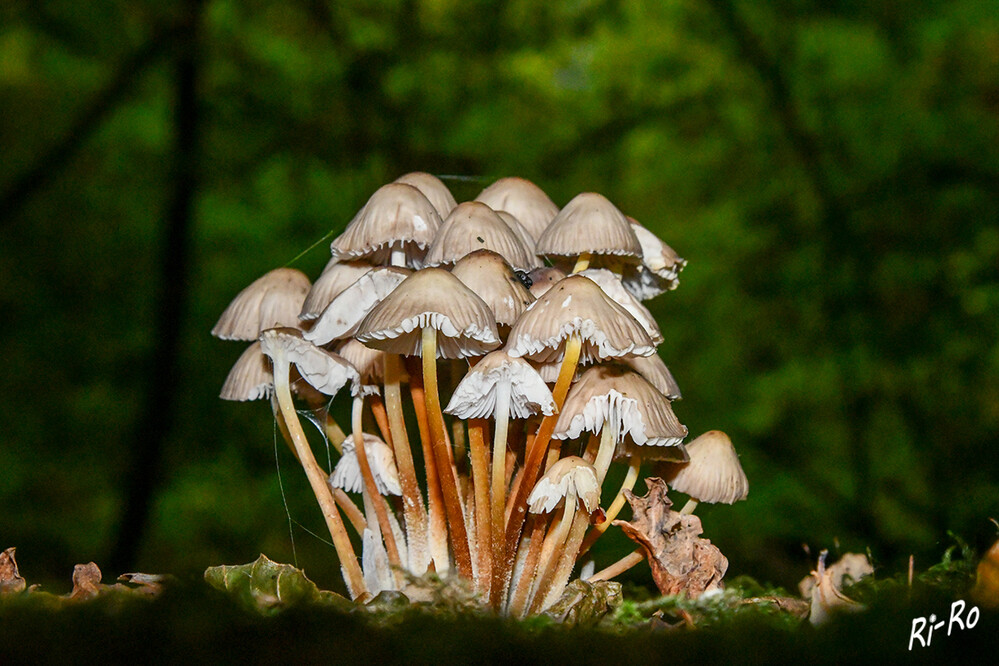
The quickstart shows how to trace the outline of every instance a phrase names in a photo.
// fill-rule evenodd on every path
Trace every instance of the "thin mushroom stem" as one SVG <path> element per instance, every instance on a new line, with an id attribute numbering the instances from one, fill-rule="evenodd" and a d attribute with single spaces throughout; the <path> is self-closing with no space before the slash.
<path id="1" fill-rule="evenodd" d="M 552 557 L 556 549 L 564 544 L 574 520 L 578 501 L 574 495 L 570 493 L 565 499 L 565 505 L 557 524 L 549 530 L 549 534 L 545 537 L 539 562 L 543 563 L 543 569 L 534 572 L 537 583 L 531 606 L 532 612 L 548 589 L 555 571 L 558 558 Z"/>
<path id="2" fill-rule="evenodd" d="M 450 529 L 451 544 L 459 574 L 469 580 L 473 579 L 470 549 L 459 491 L 448 452 L 437 382 L 436 349 L 437 329 L 427 326 L 422 329 L 422 353 L 425 394 L 432 444 Z"/>
<path id="3" fill-rule="evenodd" d="M 364 485 L 363 490 L 368 499 L 367 503 L 373 507 L 377 525 L 385 546 L 390 564 L 397 569 L 395 574 L 397 585 L 401 586 L 402 582 L 398 569 L 402 566 L 397 545 L 389 521 L 385 505 L 380 499 L 380 495 L 371 469 L 364 443 L 364 436 L 362 422 L 364 398 L 359 394 L 353 400 L 351 424 L 356 456 Z"/>
<path id="4" fill-rule="evenodd" d="M 373 395 L 370 399 L 370 405 L 373 416 L 383 440 L 392 448 L 392 441 L 388 418 L 384 402 L 379 395 Z"/>
<path id="5" fill-rule="evenodd" d="M 582 252 L 579 256 L 571 273 L 575 274 L 587 269 L 589 266 L 592 256 L 590 252 Z"/>
<path id="6" fill-rule="evenodd" d="M 507 586 L 514 564 L 521 530 L 526 516 L 527 500 L 536 482 L 540 468 L 546 454 L 551 436 L 558 418 L 557 413 L 563 405 L 580 356 L 582 340 L 578 334 L 573 334 L 567 339 L 559 374 L 553 391 L 556 413 L 543 418 L 525 459 L 522 479 L 517 489 L 506 532 L 506 554 L 501 585 Z"/>
<path id="7" fill-rule="evenodd" d="M 630 569 L 641 562 L 645 557 L 641 549 L 639 548 L 598 572 L 588 578 L 586 582 L 592 583 L 609 580 Z"/>
<path id="8" fill-rule="evenodd" d="M 443 576 L 450 568 L 450 557 L 447 542 L 447 521 L 444 513 L 443 498 L 432 446 L 428 420 L 424 386 L 422 380 L 422 373 L 410 370 L 410 391 L 416 416 L 424 462 L 428 493 L 429 525 L 429 546 L 436 573 Z"/>
<path id="9" fill-rule="evenodd" d="M 485 442 L 487 419 L 470 419 L 468 427 L 473 483 L 478 566 L 476 586 L 484 596 L 489 593 L 492 576 L 492 558 L 491 519 L 489 491 L 489 455 Z"/>
<path id="10" fill-rule="evenodd" d="M 532 611 L 540 612 L 546 609 L 560 597 L 575 566 L 577 555 L 582 539 L 589 524 L 589 518 L 586 512 L 581 511 L 576 513 L 557 564 L 546 592 L 539 590 L 532 605 Z"/>
<path id="11" fill-rule="evenodd" d="M 511 386 L 509 382 L 501 382 L 496 386 L 495 422 L 492 456 L 491 501 L 491 542 L 493 569 L 492 567 L 489 600 L 495 608 L 500 604 L 499 586 L 502 582 L 500 573 L 502 568 L 505 531 L 505 523 L 507 448 Z"/>
<path id="12" fill-rule="evenodd" d="M 607 529 L 620 512 L 625 503 L 624 490 L 632 491 L 637 481 L 641 464 L 641 454 L 635 453 L 629 461 L 629 467 L 625 478 L 618 492 L 606 512 L 604 521 L 594 526 L 594 530 L 587 535 L 581 547 L 579 556 L 585 554 L 593 544 Z"/>
<path id="13" fill-rule="evenodd" d="M 686 515 L 693 514 L 695 510 L 699 503 L 698 499 L 691 497 L 685 504 L 682 508 L 679 513 L 682 515 Z"/>
<path id="14" fill-rule="evenodd" d="M 282 351 L 272 356 L 275 395 L 299 459 L 305 471 L 324 516 L 343 570 L 348 590 L 354 600 L 365 599 L 368 595 L 362 572 L 352 545 L 336 506 L 332 492 L 327 482 L 328 476 L 320 467 L 316 461 L 297 416 L 291 397 L 289 381 L 290 364 Z"/>
<path id="15" fill-rule="evenodd" d="M 397 354 L 386 354 L 384 359 L 385 367 L 385 400 L 394 452 L 403 496 L 403 511 L 405 519 L 406 537 L 409 560 L 409 571 L 415 575 L 422 575 L 426 570 L 430 560 L 427 548 L 427 521 L 408 438 L 403 413 L 400 386 L 400 360 Z"/>
<path id="16" fill-rule="evenodd" d="M 529 595 L 534 583 L 534 575 L 545 540 L 545 534 L 546 524 L 543 516 L 539 514 L 531 516 L 530 535 L 530 542 L 525 560 L 508 608 L 509 614 L 514 617 L 523 617 L 527 606 Z"/>

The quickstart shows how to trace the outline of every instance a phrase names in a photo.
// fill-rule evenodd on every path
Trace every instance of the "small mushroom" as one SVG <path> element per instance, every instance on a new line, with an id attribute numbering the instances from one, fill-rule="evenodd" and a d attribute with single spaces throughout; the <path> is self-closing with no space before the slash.
<path id="1" fill-rule="evenodd" d="M 453 195 L 444 183 L 434 175 L 424 172 L 411 172 L 397 178 L 394 182 L 410 185 L 420 190 L 437 210 L 441 218 L 445 218 L 456 207 L 457 203 Z"/>
<path id="2" fill-rule="evenodd" d="M 540 255 L 551 257 L 578 258 L 573 273 L 588 268 L 591 257 L 611 257 L 615 260 L 636 263 L 641 259 L 641 246 L 625 215 L 601 194 L 589 192 L 579 194 L 570 201 L 551 222 L 538 239 L 535 251 Z"/>
<path id="3" fill-rule="evenodd" d="M 498 253 L 515 269 L 529 271 L 541 264 L 531 248 L 527 247 L 515 231 L 494 211 L 486 205 L 478 202 L 465 202 L 458 205 L 443 222 L 426 256 L 425 262 L 427 266 L 453 265 L 463 257 L 476 250 L 487 249 Z"/>
<path id="4" fill-rule="evenodd" d="M 690 462 L 677 464 L 672 463 L 665 465 L 666 472 L 664 477 L 673 489 L 690 496 L 690 500 L 681 508 L 680 514 L 692 513 L 699 502 L 731 504 L 745 499 L 748 495 L 748 480 L 739 462 L 739 458 L 729 437 L 723 431 L 713 430 L 703 434 L 688 443 L 686 447 Z"/>
<path id="5" fill-rule="evenodd" d="M 319 277 L 313 284 L 306 297 L 299 314 L 301 320 L 307 321 L 316 319 L 336 296 L 352 285 L 363 275 L 374 268 L 370 263 L 359 261 L 347 261 L 341 262 L 332 258 Z"/>

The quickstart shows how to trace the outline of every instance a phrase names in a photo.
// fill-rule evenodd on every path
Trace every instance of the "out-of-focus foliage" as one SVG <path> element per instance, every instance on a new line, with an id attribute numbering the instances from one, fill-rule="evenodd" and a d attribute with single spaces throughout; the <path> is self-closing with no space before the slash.
<path id="1" fill-rule="evenodd" d="M 247 561 L 263 550 L 279 561 L 297 560 L 325 588 L 337 577 L 332 550 L 296 526 L 293 553 L 284 505 L 308 529 L 322 530 L 303 477 L 280 446 L 281 484 L 275 470 L 274 430 L 266 405 L 221 403 L 217 390 L 243 347 L 210 339 L 208 331 L 230 298 L 266 270 L 287 263 L 329 232 L 340 230 L 377 186 L 413 169 L 460 177 L 448 181 L 458 199 L 470 198 L 497 176 L 532 178 L 561 205 L 582 190 L 600 191 L 661 236 L 690 261 L 678 290 L 651 302 L 667 342 L 659 349 L 685 392 L 675 411 L 694 434 L 720 427 L 733 437 L 752 485 L 749 500 L 734 507 L 700 507 L 706 534 L 729 558 L 732 570 L 789 585 L 809 566 L 800 544 L 872 549 L 876 559 L 937 558 L 947 528 L 980 539 L 999 510 L 999 458 L 994 452 L 999 416 L 999 19 L 990 4 L 969 0 L 883 4 L 709 0 L 536 2 L 215 0 L 176 6 L 150 2 L 38 3 L 21 0 L 0 7 L 0 333 L 6 366 L 0 377 L 0 535 L 38 568 L 27 577 L 60 579 L 75 561 L 100 560 L 114 541 L 137 418 L 156 378 L 149 376 L 165 219 L 173 181 L 175 29 L 186 11 L 197 21 L 199 155 L 192 263 L 186 294 L 180 362 L 184 380 L 173 410 L 154 416 L 169 433 L 169 450 L 139 568 L 158 571 L 203 570 L 209 563 Z M 294 263 L 315 278 L 328 256 L 326 241 Z M 601 564 L 628 552 L 623 538 L 608 538 L 595 553 Z M 34 172 L 27 197 L 13 196 Z"/>

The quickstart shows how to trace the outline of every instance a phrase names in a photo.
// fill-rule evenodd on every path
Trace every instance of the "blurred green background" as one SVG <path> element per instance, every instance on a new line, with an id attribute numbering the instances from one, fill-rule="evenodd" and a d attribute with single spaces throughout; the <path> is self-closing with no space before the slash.
<path id="1" fill-rule="evenodd" d="M 73 563 L 95 560 L 112 576 L 126 570 L 183 573 L 254 560 L 259 552 L 301 566 L 324 587 L 339 586 L 332 548 L 307 533 L 324 529 L 306 483 L 281 445 L 276 474 L 274 429 L 267 405 L 222 403 L 217 392 L 243 345 L 216 341 L 207 333 L 231 297 L 263 272 L 290 262 L 332 230 L 340 230 L 379 185 L 413 169 L 444 176 L 460 202 L 502 175 L 529 177 L 562 206 L 580 191 L 600 191 L 688 258 L 679 289 L 650 302 L 667 340 L 659 349 L 685 393 L 674 409 L 693 434 L 719 428 L 732 435 L 752 485 L 748 500 L 735 507 L 701 507 L 707 535 L 730 557 L 730 572 L 791 586 L 814 565 L 802 546 L 871 550 L 877 563 L 896 569 L 913 553 L 919 567 L 937 561 L 953 530 L 981 547 L 993 539 L 999 513 L 999 107 L 999 15 L 991 2 L 632 1 L 482 2 L 435 0 L 185 0 L 177 3 L 10 0 L 0 7 L 0 346 L 0 549 L 16 545 L 24 577 L 68 589 Z M 325 240 L 293 263 L 314 278 L 329 257 Z M 630 544 L 618 536 L 601 545 L 598 566 L 628 552 Z M 152 490 L 148 515 L 125 499 Z M 632 580 L 651 581 L 644 566 Z"/>

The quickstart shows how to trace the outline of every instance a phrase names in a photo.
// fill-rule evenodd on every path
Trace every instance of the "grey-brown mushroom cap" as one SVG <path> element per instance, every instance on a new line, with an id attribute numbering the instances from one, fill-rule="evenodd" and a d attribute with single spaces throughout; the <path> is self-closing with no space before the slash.
<path id="1" fill-rule="evenodd" d="M 418 188 L 402 183 L 390 183 L 378 189 L 349 223 L 343 233 L 331 243 L 332 256 L 340 260 L 365 258 L 377 264 L 389 264 L 393 250 L 401 249 L 406 253 L 406 266 L 419 267 L 427 250 L 432 243 L 441 224 L 440 216 L 433 205 Z"/>
<path id="2" fill-rule="evenodd" d="M 511 326 L 524 311 L 535 299 L 514 272 L 507 262 L 498 254 L 490 250 L 477 250 L 460 259 L 450 272 L 470 289 L 482 298 L 494 313 L 497 324 Z"/>
<path id="3" fill-rule="evenodd" d="M 546 256 L 577 256 L 587 253 L 594 255 L 608 255 L 638 261 L 641 257 L 641 246 L 626 217 L 608 200 L 598 193 L 581 193 L 571 200 L 552 221 L 539 238 L 535 249 L 538 254 Z"/>
<path id="4" fill-rule="evenodd" d="M 448 405 L 444 411 L 461 419 L 495 417 L 498 388 L 501 384 L 508 384 L 510 393 L 508 417 L 525 419 L 535 414 L 552 415 L 556 409 L 552 393 L 536 370 L 523 359 L 510 357 L 502 350 L 496 350 L 481 358 L 466 374 L 455 389 Z"/>
<path id="5" fill-rule="evenodd" d="M 615 273 L 607 269 L 601 268 L 589 268 L 578 273 L 593 280 L 610 298 L 623 307 L 642 325 L 652 340 L 654 344 L 659 345 L 664 341 L 661 331 L 655 319 L 649 310 L 632 294 L 627 290 L 622 282 Z"/>
<path id="6" fill-rule="evenodd" d="M 531 513 L 547 513 L 552 511 L 566 499 L 583 501 L 586 511 L 591 513 L 598 508 L 600 497 L 600 485 L 597 480 L 595 467 L 578 456 L 568 456 L 558 460 L 539 480 L 528 499 Z"/>
<path id="7" fill-rule="evenodd" d="M 393 182 L 407 184 L 419 189 L 435 208 L 442 219 L 448 216 L 452 210 L 456 207 L 457 203 L 452 193 L 442 181 L 434 175 L 424 172 L 410 172 L 398 178 Z"/>
<path id="8" fill-rule="evenodd" d="M 267 273 L 242 290 L 227 307 L 212 330 L 212 335 L 224 340 L 255 341 L 264 329 L 277 327 L 296 327 L 299 323 L 298 315 L 311 286 L 308 277 L 300 271 L 292 268 L 278 268 Z"/>
<path id="9" fill-rule="evenodd" d="M 674 377 L 662 359 L 657 353 L 646 357 L 633 357 L 620 359 L 620 362 L 637 372 L 645 378 L 670 401 L 681 400 L 682 396 L 680 389 Z"/>
<path id="10" fill-rule="evenodd" d="M 303 338 L 318 345 L 322 345 L 354 335 L 363 318 L 380 302 L 384 299 L 412 273 L 410 269 L 392 266 L 376 267 L 364 274 L 332 300 L 315 321 L 310 330 L 304 333 Z"/>
<path id="11" fill-rule="evenodd" d="M 679 274 L 688 262 L 682 258 L 670 247 L 649 230 L 633 219 L 628 218 L 642 248 L 642 259 L 641 263 L 625 265 L 622 275 L 622 282 L 631 293 L 641 300 L 648 300 L 668 291 L 676 289 L 679 284 Z"/>
<path id="12" fill-rule="evenodd" d="M 358 327 L 356 338 L 366 345 L 391 353 L 413 356 L 422 356 L 422 327 L 437 328 L 437 358 L 458 358 L 483 355 L 501 345 L 494 316 L 486 303 L 448 271 L 438 268 L 427 268 L 415 272 L 407 278 L 388 296 L 372 309 Z"/>
<path id="13" fill-rule="evenodd" d="M 316 320 L 333 299 L 354 283 L 363 275 L 374 268 L 370 263 L 359 261 L 350 261 L 340 262 L 331 260 L 324 269 L 322 273 L 313 284 L 302 306 L 299 318 L 303 320 Z"/>
<path id="14" fill-rule="evenodd" d="M 556 267 L 546 267 L 536 268 L 528 273 L 528 278 L 531 282 L 530 290 L 535 299 L 539 298 L 555 284 L 567 276 L 567 273 Z"/>
<path id="15" fill-rule="evenodd" d="M 561 359 L 563 354 L 563 342 L 572 335 L 578 335 L 583 340 L 579 361 L 584 363 L 636 355 L 645 356 L 653 354 L 656 346 L 640 323 L 626 310 L 607 296 L 593 281 L 583 276 L 572 275 L 563 279 L 530 305 L 513 326 L 508 339 L 508 353 L 512 356 L 523 356 L 535 361 L 549 362 Z"/>
<path id="16" fill-rule="evenodd" d="M 748 496 L 748 480 L 741 466 L 738 456 L 730 439 L 725 433 L 716 430 L 704 433 L 686 445 L 690 460 L 685 465 L 669 465 L 670 473 L 665 477 L 672 488 L 702 502 L 731 504 L 744 499 Z"/>
<path id="17" fill-rule="evenodd" d="M 476 250 L 489 249 L 499 254 L 515 269 L 527 271 L 539 266 L 540 262 L 532 250 L 525 246 L 516 232 L 509 227 L 498 214 L 486 205 L 478 202 L 463 202 L 456 207 L 444 221 L 425 257 L 425 266 L 452 265 L 465 256 Z"/>
<path id="18" fill-rule="evenodd" d="M 349 363 L 357 370 L 362 384 L 369 385 L 377 385 L 384 382 L 384 352 L 367 346 L 351 337 L 338 345 L 335 351 L 342 358 Z"/>
<path id="19" fill-rule="evenodd" d="M 633 443 L 652 453 L 653 447 L 673 447 L 679 445 L 687 434 L 687 428 L 679 423 L 667 399 L 642 376 L 618 366 L 598 365 L 587 369 L 569 391 L 552 435 L 555 439 L 571 439 L 579 437 L 583 431 L 596 433 L 609 426 L 617 428 L 619 444 L 629 437 Z"/>
<path id="20" fill-rule="evenodd" d="M 515 232 L 529 252 L 536 255 L 535 248 L 536 241 L 527 229 L 519 221 L 516 217 L 507 211 L 501 210 L 496 210 L 497 215 L 506 223 L 509 228 Z"/>
<path id="21" fill-rule="evenodd" d="M 494 210 L 503 210 L 514 216 L 536 241 L 558 213 L 559 209 L 543 190 L 530 181 L 516 177 L 500 178 L 480 192 L 475 200 L 484 203 Z"/>
<path id="22" fill-rule="evenodd" d="M 359 385 L 359 376 L 356 369 L 336 354 L 315 345 L 301 337 L 301 332 L 296 329 L 286 328 L 275 328 L 264 331 L 260 336 L 261 351 L 272 359 L 283 353 L 288 361 L 296 366 L 302 378 L 310 385 L 323 394 L 333 396 L 348 383 L 352 383 L 352 388 Z"/>
<path id="23" fill-rule="evenodd" d="M 261 350 L 259 341 L 254 341 L 241 355 L 232 367 L 221 389 L 220 398 L 224 400 L 235 401 L 248 401 L 269 398 L 273 391 L 273 377 L 270 361 Z"/>

